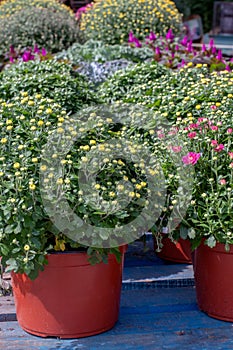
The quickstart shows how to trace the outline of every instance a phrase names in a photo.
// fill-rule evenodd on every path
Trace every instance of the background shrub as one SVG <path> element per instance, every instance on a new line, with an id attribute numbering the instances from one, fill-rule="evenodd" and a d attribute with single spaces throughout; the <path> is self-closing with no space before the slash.
<path id="1" fill-rule="evenodd" d="M 45 8 L 53 9 L 54 12 L 63 12 L 65 11 L 69 13 L 72 18 L 73 16 L 73 11 L 68 7 L 56 0 L 31 0 L 33 1 L 25 0 L 5 0 L 1 2 L 0 3 L 0 18 L 4 17 L 8 17 L 19 11 L 24 10 L 27 8 Z"/>
<path id="2" fill-rule="evenodd" d="M 11 45 L 18 49 L 25 47 L 37 45 L 45 48 L 52 53 L 60 51 L 67 48 L 75 42 L 80 40 L 79 28 L 75 19 L 66 8 L 62 8 L 62 11 L 56 11 L 52 8 L 48 8 L 26 7 L 25 9 L 16 12 L 10 16 L 5 16 L 0 18 L 0 51 L 7 52 Z"/>
<path id="3" fill-rule="evenodd" d="M 36 93 L 40 94 L 44 97 L 50 98 L 52 99 L 68 111 L 75 112 L 84 105 L 94 101 L 94 97 L 89 88 L 84 78 L 77 73 L 73 76 L 71 65 L 62 62 L 58 62 L 55 60 L 49 60 L 47 61 L 31 61 L 24 63 L 13 65 L 8 69 L 4 70 L 0 75 L 0 98 L 8 100 L 15 96 L 20 96 L 20 92 L 27 92 L 32 95 Z"/>
<path id="4" fill-rule="evenodd" d="M 169 0 L 115 0 L 104 1 L 100 0 L 96 0 L 93 4 L 93 6 L 88 8 L 86 12 L 82 15 L 80 27 L 86 38 L 87 39 L 95 39 L 104 41 L 104 42 L 113 44 L 127 42 L 129 33 L 131 31 L 140 39 L 147 35 L 148 35 L 151 30 L 157 34 L 165 35 L 170 28 L 176 33 L 180 32 L 181 22 L 181 17 L 173 1 Z"/>

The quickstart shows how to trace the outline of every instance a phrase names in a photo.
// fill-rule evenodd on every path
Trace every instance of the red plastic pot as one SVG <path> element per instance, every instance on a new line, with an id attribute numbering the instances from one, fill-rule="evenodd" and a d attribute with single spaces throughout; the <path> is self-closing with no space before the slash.
<path id="1" fill-rule="evenodd" d="M 210 316 L 225 321 L 233 322 L 233 278 L 232 280 L 233 272 L 233 246 L 230 247 L 230 252 L 226 252 L 224 244 L 218 243 L 215 248 L 210 248 L 203 243 L 195 250 L 194 259 L 194 271 L 196 290 L 197 301 L 199 308 Z"/>
<path id="2" fill-rule="evenodd" d="M 76 338 L 94 335 L 108 330 L 112 328 L 118 319 L 120 300 L 122 277 L 122 263 L 118 263 L 114 255 L 109 255 L 108 264 L 101 263 L 93 266 L 89 264 L 87 254 L 74 252 L 76 253 L 61 253 L 48 255 L 48 264 L 35 280 L 31 280 L 24 274 L 12 273 L 12 284 L 16 308 L 17 320 L 22 329 L 32 334 L 43 337 Z"/>
<path id="3" fill-rule="evenodd" d="M 160 257 L 161 259 L 166 260 L 173 262 L 180 263 L 192 264 L 191 247 L 189 240 L 185 240 L 181 238 L 175 243 L 173 243 L 164 233 L 162 240 L 163 247 L 162 248 L 160 252 L 156 252 L 156 255 Z M 157 248 L 155 240 L 155 252 Z"/>

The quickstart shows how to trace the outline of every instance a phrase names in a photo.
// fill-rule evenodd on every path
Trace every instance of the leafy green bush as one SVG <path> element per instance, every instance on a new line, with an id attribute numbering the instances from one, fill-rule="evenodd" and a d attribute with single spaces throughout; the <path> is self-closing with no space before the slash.
<path id="1" fill-rule="evenodd" d="M 12 16 L 14 14 L 19 11 L 25 10 L 25 9 L 30 7 L 33 8 L 42 8 L 46 9 L 47 8 L 51 9 L 55 12 L 63 12 L 65 11 L 69 13 L 72 18 L 73 16 L 73 11 L 68 7 L 60 3 L 59 1 L 55 0 L 31 0 L 33 1 L 25 0 L 7 0 L 0 2 L 0 18 Z"/>
<path id="2" fill-rule="evenodd" d="M 147 62 L 145 63 L 139 63 L 133 67 L 129 67 L 124 71 L 120 71 L 115 74 L 104 83 L 100 87 L 98 93 L 100 97 L 105 102 L 109 102 L 121 100 L 128 103 L 133 102 L 133 103 L 144 102 L 149 103 L 150 97 L 152 93 L 152 87 L 156 84 L 159 86 L 161 91 L 163 88 L 163 79 L 168 80 L 172 72 L 167 68 L 161 65 L 156 62 Z"/>
<path id="3" fill-rule="evenodd" d="M 12 44 L 17 49 L 36 45 L 36 44 L 41 47 L 45 47 L 49 51 L 53 53 L 68 48 L 73 43 L 80 40 L 80 32 L 74 16 L 72 17 L 69 11 L 64 8 L 62 11 L 56 11 L 52 8 L 46 8 L 28 7 L 23 10 L 17 11 L 13 15 L 0 18 L 0 52 L 6 52 Z"/>
<path id="4" fill-rule="evenodd" d="M 152 31 L 158 34 L 163 35 L 167 33 L 168 29 L 172 29 L 176 33 L 180 32 L 181 22 L 181 17 L 173 1 L 169 0 L 115 0 L 104 1 L 100 0 L 96 0 L 91 7 L 88 7 L 86 12 L 82 15 L 81 19 L 80 28 L 87 40 L 88 39 L 92 39 L 101 40 L 107 43 L 113 44 L 126 42 L 131 31 L 140 39 Z"/>
<path id="5" fill-rule="evenodd" d="M 154 63 L 145 63 L 134 67 L 130 67 L 126 70 L 117 73 L 100 86 L 98 93 L 101 99 L 105 102 L 110 102 L 119 101 L 127 103 L 141 104 L 153 109 L 155 113 L 155 118 L 159 118 L 162 116 L 168 121 L 174 122 L 178 118 L 188 118 L 195 114 L 199 115 L 199 110 L 195 108 L 204 102 L 209 103 L 213 103 L 219 101 L 232 92 L 232 86 L 233 82 L 231 81 L 219 90 L 216 85 L 215 78 L 220 72 L 211 72 L 206 64 L 197 64 L 196 66 L 191 62 L 179 70 L 171 70 L 153 62 Z M 226 70 L 222 72 L 222 77 L 227 83 L 227 74 L 230 73 Z"/>
<path id="6" fill-rule="evenodd" d="M 114 45 L 106 44 L 99 40 L 88 40 L 83 44 L 75 43 L 70 47 L 68 49 L 56 54 L 56 59 L 64 59 L 69 61 L 74 65 L 78 65 L 80 61 L 96 62 L 103 63 L 109 61 L 124 59 L 134 62 L 140 62 L 153 57 L 155 55 L 150 48 L 146 47 L 140 48 L 134 47 L 127 45 Z"/>
<path id="7" fill-rule="evenodd" d="M 0 76 L 0 97 L 9 100 L 15 96 L 18 96 L 20 92 L 26 92 L 30 94 L 40 94 L 44 97 L 51 98 L 60 105 L 67 110 L 74 112 L 85 104 L 91 103 L 94 99 L 93 95 L 89 90 L 88 86 L 83 77 L 76 73 L 76 78 L 72 74 L 72 70 L 70 65 L 54 60 L 49 60 L 47 61 L 31 61 L 17 65 L 12 65 L 12 67 L 3 71 Z"/>

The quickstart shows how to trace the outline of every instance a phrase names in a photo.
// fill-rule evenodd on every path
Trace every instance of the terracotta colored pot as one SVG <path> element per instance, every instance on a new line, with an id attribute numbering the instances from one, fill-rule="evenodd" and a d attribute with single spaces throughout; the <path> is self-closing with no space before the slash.
<path id="1" fill-rule="evenodd" d="M 74 252 L 75 253 L 61 253 L 48 255 L 48 264 L 45 268 L 34 281 L 30 280 L 25 274 L 18 274 L 12 273 L 12 283 L 16 309 L 17 319 L 21 327 L 26 331 L 32 334 L 44 337 L 52 336 L 62 338 L 76 338 L 88 336 L 100 333 L 108 330 L 113 327 L 118 319 L 122 278 L 122 263 L 118 263 L 114 255 L 109 255 L 108 264 L 101 263 L 93 266 L 89 264 L 87 254 Z"/>
<path id="2" fill-rule="evenodd" d="M 168 238 L 166 234 L 164 234 L 163 237 L 162 242 L 163 246 L 160 252 L 156 252 L 156 255 L 160 257 L 161 259 L 166 260 L 173 262 L 181 263 L 192 264 L 191 247 L 189 240 L 183 240 L 181 237 L 178 241 L 178 242 L 174 243 Z M 155 251 L 157 248 L 156 243 L 154 240 L 155 244 Z"/>
<path id="3" fill-rule="evenodd" d="M 215 248 L 210 248 L 202 243 L 195 251 L 194 258 L 194 271 L 196 290 L 197 302 L 200 309 L 212 317 L 223 320 L 233 322 L 233 282 L 232 278 L 233 274 L 233 246 L 230 247 L 230 252 L 226 252 L 224 244 L 218 243 Z"/>

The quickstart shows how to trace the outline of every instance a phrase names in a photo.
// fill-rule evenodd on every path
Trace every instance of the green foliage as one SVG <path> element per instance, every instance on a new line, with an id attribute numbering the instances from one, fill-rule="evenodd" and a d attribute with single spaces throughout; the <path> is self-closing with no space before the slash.
<path id="1" fill-rule="evenodd" d="M 170 75 L 170 70 L 167 68 L 154 62 L 148 62 L 146 63 L 139 63 L 133 67 L 129 67 L 124 71 L 120 71 L 115 74 L 104 83 L 100 87 L 98 93 L 101 99 L 109 103 L 109 102 L 121 100 L 128 103 L 136 103 L 144 101 L 148 97 L 153 94 L 152 90 L 152 86 L 155 84 L 160 85 L 163 90 L 163 86 L 161 82 L 162 77 L 165 76 L 167 80 Z"/>
<path id="2" fill-rule="evenodd" d="M 98 0 L 93 3 L 93 5 L 87 9 L 86 13 L 82 15 L 80 28 L 86 39 L 90 39 L 101 40 L 107 43 L 113 44 L 127 42 L 130 31 L 131 31 L 140 39 L 147 35 L 152 31 L 156 33 L 156 34 L 165 35 L 169 29 L 172 29 L 174 33 L 179 33 L 181 26 L 181 17 L 173 1 L 167 0 L 120 0 L 122 1 L 112 0 L 106 1 Z"/>
<path id="3" fill-rule="evenodd" d="M 54 60 L 49 60 L 45 61 L 33 61 L 12 65 L 9 69 L 5 69 L 0 75 L 0 97 L 10 101 L 14 96 L 18 96 L 21 91 L 27 92 L 30 94 L 38 93 L 45 97 L 50 98 L 57 102 L 68 111 L 75 112 L 84 105 L 93 102 L 94 98 L 84 78 L 77 73 L 75 77 L 72 71 L 72 67 L 68 64 Z"/>
<path id="4" fill-rule="evenodd" d="M 69 13 L 72 18 L 73 16 L 73 11 L 68 7 L 60 3 L 59 1 L 55 0 L 31 0 L 33 1 L 27 0 L 5 0 L 1 2 L 0 3 L 0 18 L 7 17 L 8 17 L 16 13 L 16 12 L 25 10 L 27 8 L 36 8 L 47 9 L 51 9 L 55 12 L 65 12 Z"/>
<path id="5" fill-rule="evenodd" d="M 80 40 L 80 32 L 75 19 L 66 8 L 62 8 L 60 11 L 56 11 L 52 8 L 27 7 L 24 9 L 16 12 L 12 15 L 0 18 L 0 25 L 1 29 L 0 34 L 0 52 L 7 52 L 10 46 L 12 45 L 17 49 L 21 49 L 25 47 L 32 47 L 36 44 L 41 47 L 45 47 L 49 51 L 53 53 L 68 48 L 73 43 Z"/>

